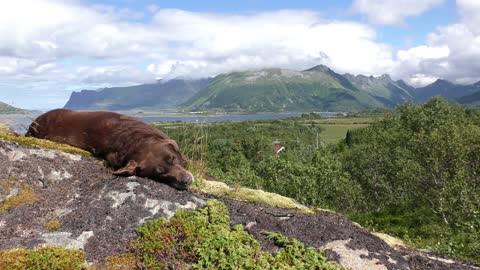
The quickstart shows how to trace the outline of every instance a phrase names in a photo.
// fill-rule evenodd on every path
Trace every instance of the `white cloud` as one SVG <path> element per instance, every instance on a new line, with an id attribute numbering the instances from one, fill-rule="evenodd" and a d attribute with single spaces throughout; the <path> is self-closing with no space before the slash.
<path id="1" fill-rule="evenodd" d="M 73 89 L 135 84 L 152 81 L 157 78 L 190 77 L 205 77 L 236 70 L 276 67 L 296 69 L 303 69 L 319 64 L 325 64 L 337 71 L 357 74 L 376 75 L 391 73 L 394 78 L 402 78 L 416 85 L 422 85 L 438 78 L 448 79 L 457 82 L 472 82 L 480 79 L 480 38 L 477 27 L 480 16 L 478 1 L 459 0 L 457 4 L 462 17 L 460 22 L 442 27 L 430 35 L 425 45 L 395 51 L 387 45 L 377 42 L 375 29 L 369 25 L 348 21 L 325 21 L 316 11 L 288 10 L 233 15 L 192 12 L 154 7 L 146 7 L 150 17 L 137 21 L 126 18 L 133 16 L 139 18 L 145 14 L 110 6 L 83 6 L 80 1 L 40 0 L 3 1 L 0 5 L 0 84 L 7 87 L 0 89 L 0 101 L 5 88 L 12 92 L 16 86 L 20 91 L 55 92 L 55 102 L 64 98 L 64 103 Z M 406 16 L 415 16 L 442 2 L 438 0 L 422 1 L 358 1 L 353 4 L 362 12 L 361 6 L 371 3 L 371 11 L 380 12 L 381 17 L 370 19 L 378 23 L 401 23 Z"/>
<path id="2" fill-rule="evenodd" d="M 424 85 L 433 79 L 440 78 L 463 84 L 472 83 L 480 81 L 480 33 L 478 25 L 473 22 L 480 22 L 480 3 L 477 1 L 457 0 L 457 6 L 461 15 L 461 19 L 459 22 L 438 28 L 436 32 L 430 34 L 425 45 L 403 50 L 397 51 L 397 62 L 393 71 L 396 76 L 406 79 L 414 85 Z"/>
<path id="3" fill-rule="evenodd" d="M 480 34 L 480 1 L 476 0 L 457 0 L 457 4 L 459 11 L 463 18 L 464 23 L 465 23 L 470 30 L 476 34 Z"/>
<path id="4" fill-rule="evenodd" d="M 171 9 L 158 9 L 150 22 L 142 23 L 126 21 L 117 7 L 105 6 L 82 6 L 72 2 L 37 0 L 18 0 L 4 5 L 0 10 L 0 53 L 8 58 L 28 60 L 28 66 L 23 68 L 18 64 L 0 65 L 0 73 L 33 73 L 27 69 L 42 70 L 38 67 L 52 62 L 55 70 L 40 76 L 47 79 L 49 74 L 58 75 L 64 67 L 68 73 L 65 77 L 75 81 L 95 81 L 92 76 L 62 65 L 69 58 L 101 60 L 106 68 L 113 66 L 130 66 L 129 69 L 115 69 L 114 73 L 102 72 L 102 80 L 111 79 L 113 84 L 125 81 L 121 76 L 132 78 L 131 74 L 139 75 L 138 83 L 151 77 L 153 71 L 158 78 L 213 76 L 219 73 L 250 68 L 279 67 L 300 69 L 323 63 L 343 72 L 380 74 L 393 65 L 391 49 L 375 42 L 375 31 L 367 25 L 351 22 L 324 21 L 315 11 L 288 10 L 240 15 L 227 15 L 193 12 Z M 29 6 L 31 11 L 23 12 L 24 6 Z M 145 63 L 142 68 L 137 63 Z"/>
<path id="5" fill-rule="evenodd" d="M 274 67 L 305 68 L 321 63 L 328 64 L 341 71 L 356 73 L 366 72 L 371 73 L 378 73 L 391 65 L 391 53 L 388 47 L 374 42 L 375 32 L 370 28 L 361 24 L 349 22 L 335 22 L 323 21 L 317 13 L 308 11 L 282 11 L 263 13 L 245 16 L 226 16 L 189 12 L 177 10 L 162 10 L 155 15 L 154 23 L 157 27 L 171 34 L 169 41 L 179 45 L 168 54 L 166 61 L 171 68 L 169 75 L 175 76 L 189 74 L 210 75 L 231 70 L 251 68 Z M 163 71 L 166 65 L 161 63 Z"/>
<path id="6" fill-rule="evenodd" d="M 376 24 L 394 25 L 398 24 L 402 24 L 406 17 L 417 16 L 430 9 L 441 4 L 445 0 L 354 0 L 352 7 L 353 12 L 365 14 L 370 22 Z"/>

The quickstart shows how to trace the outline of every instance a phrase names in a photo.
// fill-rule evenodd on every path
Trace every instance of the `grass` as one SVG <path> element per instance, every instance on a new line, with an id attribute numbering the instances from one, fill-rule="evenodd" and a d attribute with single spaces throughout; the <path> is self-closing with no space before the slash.
<path id="1" fill-rule="evenodd" d="M 345 139 L 346 134 L 348 130 L 352 130 L 360 128 L 366 127 L 370 124 L 355 124 L 351 123 L 353 124 L 323 124 L 320 126 L 324 128 L 324 129 L 320 135 L 321 141 L 323 141 L 327 143 L 327 144 L 332 143 L 338 142 L 340 140 Z"/>
<path id="2" fill-rule="evenodd" d="M 346 134 L 348 130 L 352 130 L 365 127 L 375 122 L 379 118 L 371 117 L 335 117 L 333 118 L 325 118 L 315 119 L 311 120 L 309 119 L 302 121 L 306 124 L 309 124 L 313 123 L 321 127 L 322 131 L 320 134 L 320 140 L 325 143 L 329 144 L 338 142 L 340 140 L 345 139 Z"/>

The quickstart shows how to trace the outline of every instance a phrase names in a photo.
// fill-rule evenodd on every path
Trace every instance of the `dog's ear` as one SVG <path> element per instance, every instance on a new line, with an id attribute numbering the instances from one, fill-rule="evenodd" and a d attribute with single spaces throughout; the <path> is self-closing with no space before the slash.
<path id="1" fill-rule="evenodd" d="M 131 176 L 136 175 L 136 172 L 139 167 L 137 162 L 133 160 L 130 160 L 127 164 L 127 165 L 113 172 L 114 175 L 121 176 Z"/>

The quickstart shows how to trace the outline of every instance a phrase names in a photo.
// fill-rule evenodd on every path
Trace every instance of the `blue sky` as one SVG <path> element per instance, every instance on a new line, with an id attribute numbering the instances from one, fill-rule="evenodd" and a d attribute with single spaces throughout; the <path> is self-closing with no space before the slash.
<path id="1" fill-rule="evenodd" d="M 342 0 L 338 1 L 286 0 L 243 1 L 131 0 L 19 0 L 0 3 L 0 100 L 19 107 L 34 109 L 48 109 L 64 106 L 72 91 L 153 82 L 158 79 L 168 79 L 180 76 L 193 78 L 211 76 L 231 71 L 275 67 L 294 69 L 303 69 L 318 64 L 328 65 L 338 72 L 379 76 L 386 72 L 396 79 L 402 79 L 415 86 L 425 85 L 439 78 L 446 79 L 459 83 L 471 83 L 480 80 L 480 48 L 480 33 L 477 27 L 480 23 L 480 0 Z"/>

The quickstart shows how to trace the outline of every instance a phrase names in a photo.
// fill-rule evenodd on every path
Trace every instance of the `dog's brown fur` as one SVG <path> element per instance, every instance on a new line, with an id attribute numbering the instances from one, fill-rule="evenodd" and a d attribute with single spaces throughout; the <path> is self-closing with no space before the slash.
<path id="1" fill-rule="evenodd" d="M 111 167 L 115 169 L 114 175 L 135 175 L 165 182 L 179 189 L 186 189 L 194 180 L 193 175 L 185 169 L 185 160 L 181 154 L 177 143 L 159 130 L 131 117 L 111 112 L 79 112 L 63 109 L 56 109 L 48 112 L 38 117 L 30 126 L 26 135 L 71 145 L 89 151 L 99 157 L 104 158 Z"/>

